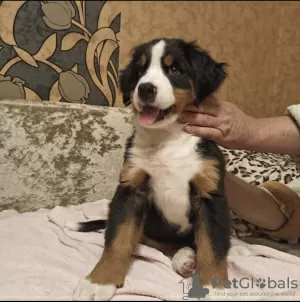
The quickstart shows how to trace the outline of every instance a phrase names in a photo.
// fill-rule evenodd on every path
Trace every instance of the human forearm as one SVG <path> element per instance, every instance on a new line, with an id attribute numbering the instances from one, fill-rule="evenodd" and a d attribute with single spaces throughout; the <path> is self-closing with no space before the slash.
<path id="1" fill-rule="evenodd" d="M 287 154 L 294 155 L 300 155 L 300 130 L 298 126 L 293 119 L 289 116 L 282 116 L 280 117 L 276 117 L 253 119 L 252 124 L 247 127 L 251 127 L 252 131 L 250 132 L 249 139 L 247 139 L 245 148 L 248 149 L 261 152 L 266 152 Z"/>
<path id="2" fill-rule="evenodd" d="M 286 218 L 279 209 L 278 205 L 274 201 L 272 197 L 263 190 L 241 179 L 230 172 L 226 172 L 225 177 L 225 192 L 230 209 L 237 215 L 243 219 L 257 226 L 270 230 L 275 230 L 282 226 L 286 222 Z"/>

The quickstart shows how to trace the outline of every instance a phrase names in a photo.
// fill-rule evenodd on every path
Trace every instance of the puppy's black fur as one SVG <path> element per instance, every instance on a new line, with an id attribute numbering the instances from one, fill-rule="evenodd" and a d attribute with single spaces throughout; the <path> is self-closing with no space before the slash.
<path id="1" fill-rule="evenodd" d="M 190 193 L 191 211 L 187 215 L 194 228 L 180 237 L 177 233 L 179 226 L 169 224 L 163 217 L 153 201 L 153 197 L 149 184 L 150 174 L 136 186 L 125 186 L 120 182 L 110 205 L 109 217 L 107 222 L 101 220 L 79 224 L 79 231 L 92 231 L 106 227 L 105 239 L 106 245 L 110 245 L 116 237 L 118 225 L 132 218 L 137 227 L 142 227 L 146 236 L 159 242 L 180 244 L 198 248 L 195 238 L 195 229 L 204 229 L 208 236 L 214 261 L 226 259 L 230 244 L 230 216 L 224 189 L 225 162 L 222 155 L 215 143 L 206 139 L 198 140 L 197 151 L 203 160 L 213 160 L 216 164 L 218 175 L 214 189 L 203 196 L 194 180 L 190 180 Z M 226 78 L 225 63 L 216 63 L 207 52 L 201 49 L 193 42 L 188 42 L 178 39 L 164 39 L 166 43 L 166 53 L 172 54 L 173 61 L 171 66 L 162 66 L 167 77 L 174 88 L 193 91 L 195 105 L 199 105 L 207 97 L 216 91 Z M 123 95 L 123 101 L 126 106 L 130 105 L 132 100 L 132 94 L 139 80 L 145 73 L 150 63 L 151 55 L 151 47 L 161 39 L 156 39 L 138 46 L 132 52 L 131 60 L 124 70 L 120 71 L 120 89 Z M 130 161 L 132 149 L 134 145 L 134 133 L 127 141 L 124 156 L 124 163 Z M 143 57 L 143 65 L 136 63 Z M 174 70 L 179 71 L 174 74 Z"/>

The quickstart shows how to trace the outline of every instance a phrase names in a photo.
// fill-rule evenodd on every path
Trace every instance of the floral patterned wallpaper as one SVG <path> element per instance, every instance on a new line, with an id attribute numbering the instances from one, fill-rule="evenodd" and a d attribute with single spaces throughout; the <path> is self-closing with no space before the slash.
<path id="1" fill-rule="evenodd" d="M 17 99 L 40 100 L 60 102 L 81 103 L 104 106 L 115 106 L 117 95 L 117 77 L 119 65 L 119 41 L 117 36 L 120 31 L 121 13 L 114 15 L 103 13 L 103 8 L 108 5 L 108 1 L 0 1 L 0 99 Z"/>

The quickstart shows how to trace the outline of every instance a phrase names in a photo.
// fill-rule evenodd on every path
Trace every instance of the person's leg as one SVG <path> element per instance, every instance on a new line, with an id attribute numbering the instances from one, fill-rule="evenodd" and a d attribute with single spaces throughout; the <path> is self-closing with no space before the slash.
<path id="1" fill-rule="evenodd" d="M 234 213 L 246 221 L 262 229 L 265 234 L 284 239 L 295 239 L 300 237 L 300 196 L 292 189 L 297 186 L 300 190 L 300 179 L 295 181 L 296 182 L 289 187 L 281 183 L 270 181 L 258 186 L 253 185 L 246 182 L 229 172 L 227 172 L 225 179 L 225 190 L 229 205 L 233 213 Z"/>

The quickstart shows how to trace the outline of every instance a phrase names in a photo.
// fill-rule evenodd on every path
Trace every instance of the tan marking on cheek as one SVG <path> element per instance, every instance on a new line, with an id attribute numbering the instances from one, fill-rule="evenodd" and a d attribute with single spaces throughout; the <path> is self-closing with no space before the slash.
<path id="1" fill-rule="evenodd" d="M 170 67 L 172 64 L 174 59 L 172 55 L 168 55 L 164 57 L 163 61 L 165 66 Z"/>
<path id="2" fill-rule="evenodd" d="M 118 232 L 113 240 L 110 245 L 105 247 L 101 258 L 87 278 L 93 283 L 100 284 L 113 284 L 119 287 L 123 286 L 124 281 L 131 262 L 131 256 L 141 236 L 142 232 L 142 227 L 138 227 L 135 223 L 133 219 L 132 219 L 118 226 Z"/>
<path id="3" fill-rule="evenodd" d="M 173 92 L 175 99 L 175 104 L 178 112 L 181 113 L 186 105 L 193 103 L 194 99 L 194 92 L 193 88 L 185 89 L 174 88 Z"/>
<path id="4" fill-rule="evenodd" d="M 196 187 L 201 195 L 201 196 L 210 198 L 210 193 L 214 191 L 218 188 L 219 176 L 218 162 L 216 160 L 212 159 L 205 159 L 203 163 L 203 167 L 194 177 L 193 182 Z"/>
<path id="5" fill-rule="evenodd" d="M 147 176 L 146 172 L 139 168 L 138 168 L 131 164 L 128 161 L 124 163 L 120 173 L 119 181 L 122 186 L 129 186 L 135 188 L 139 186 L 144 183 L 147 179 Z"/>
<path id="6" fill-rule="evenodd" d="M 207 230 L 206 225 L 205 219 L 201 210 L 200 211 L 197 226 L 195 233 L 195 242 L 197 247 L 196 260 L 197 261 L 196 272 L 199 276 L 202 285 L 205 286 L 212 285 L 213 278 L 219 278 L 223 281 L 228 280 L 228 266 L 226 258 L 222 259 L 217 259 L 213 252 L 211 241 Z M 223 288 L 222 284 L 216 287 L 219 288 Z"/>

